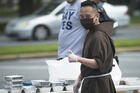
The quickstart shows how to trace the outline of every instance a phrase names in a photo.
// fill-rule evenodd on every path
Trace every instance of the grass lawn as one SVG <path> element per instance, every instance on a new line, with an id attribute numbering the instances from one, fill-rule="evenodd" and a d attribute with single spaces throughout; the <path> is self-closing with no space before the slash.
<path id="1" fill-rule="evenodd" d="M 140 47 L 140 39 L 130 39 L 126 40 L 116 40 L 114 41 L 115 45 L 116 48 L 125 47 Z"/>
<path id="2" fill-rule="evenodd" d="M 46 44 L 44 45 L 35 45 L 21 46 L 12 46 L 4 47 L 0 47 L 0 55 L 17 54 L 32 53 L 36 53 L 51 52 L 57 52 L 58 48 L 58 45 L 56 44 Z M 140 47 L 140 39 L 132 39 L 130 40 L 116 40 L 114 41 L 116 48 L 125 47 Z"/>
<path id="3" fill-rule="evenodd" d="M 131 24 L 140 24 L 140 16 L 131 16 Z"/>
<path id="4" fill-rule="evenodd" d="M 18 14 L 18 10 L 6 9 L 4 9 L 0 7 L 0 17 L 6 17 L 13 16 L 17 16 Z"/>
<path id="5" fill-rule="evenodd" d="M 0 55 L 15 54 L 19 54 L 30 53 L 34 53 L 49 52 L 53 52 L 57 51 L 58 47 L 58 45 L 56 44 L 48 44 L 46 45 L 35 45 L 21 46 L 12 46 L 4 47 L 0 47 Z"/>

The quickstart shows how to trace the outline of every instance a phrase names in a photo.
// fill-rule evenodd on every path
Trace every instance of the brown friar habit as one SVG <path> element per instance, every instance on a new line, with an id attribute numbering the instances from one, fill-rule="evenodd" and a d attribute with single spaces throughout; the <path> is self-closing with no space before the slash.
<path id="1" fill-rule="evenodd" d="M 92 76 L 104 74 L 109 73 L 111 71 L 113 62 L 113 51 L 110 42 L 109 36 L 111 37 L 113 29 L 113 22 L 103 22 L 94 27 L 93 31 L 89 31 L 86 38 L 83 51 L 83 57 L 91 59 L 95 59 L 99 67 L 100 68 L 96 69 L 90 68 L 82 64 L 81 67 L 81 74 L 83 78 L 90 76 Z M 82 86 L 81 93 L 116 93 L 116 91 L 114 85 L 114 84 L 110 75 L 108 75 L 106 76 L 94 78 L 88 78 L 84 79 Z M 107 33 L 108 35 L 104 34 Z M 100 32 L 103 31 L 105 32 Z"/>

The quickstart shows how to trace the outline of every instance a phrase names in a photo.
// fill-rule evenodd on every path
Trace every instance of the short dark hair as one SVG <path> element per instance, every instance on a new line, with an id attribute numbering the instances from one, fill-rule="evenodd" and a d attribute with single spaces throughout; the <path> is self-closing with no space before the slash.
<path id="1" fill-rule="evenodd" d="M 95 11 L 96 12 L 98 13 L 97 4 L 95 2 L 91 1 L 87 0 L 89 1 L 85 1 L 81 3 L 81 7 L 91 6 Z"/>
<path id="2" fill-rule="evenodd" d="M 97 8 L 97 4 L 95 2 L 91 1 L 87 0 L 89 1 L 85 1 L 81 3 L 81 7 L 90 6 L 94 8 Z"/>

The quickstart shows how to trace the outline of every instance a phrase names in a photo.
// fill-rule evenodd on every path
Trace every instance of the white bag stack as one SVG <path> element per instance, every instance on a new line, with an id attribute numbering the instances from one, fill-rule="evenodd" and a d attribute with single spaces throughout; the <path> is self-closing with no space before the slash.
<path id="1" fill-rule="evenodd" d="M 7 89 L 18 88 L 22 88 L 23 84 L 23 76 L 19 75 L 10 75 L 12 76 L 7 76 L 3 77 L 5 78 L 5 88 Z"/>

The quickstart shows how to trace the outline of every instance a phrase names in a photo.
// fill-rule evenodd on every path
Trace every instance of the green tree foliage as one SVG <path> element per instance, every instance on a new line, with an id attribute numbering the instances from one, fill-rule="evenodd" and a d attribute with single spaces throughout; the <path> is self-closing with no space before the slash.
<path id="1" fill-rule="evenodd" d="M 41 4 L 42 4 L 42 0 L 19 0 L 19 12 L 20 16 L 23 16 L 28 15 L 35 11 L 36 9 L 40 8 Z"/>
<path id="2" fill-rule="evenodd" d="M 116 5 L 120 4 L 123 5 L 128 5 L 129 9 L 129 13 L 132 14 L 133 12 L 137 7 L 138 5 L 139 7 L 138 3 L 140 3 L 140 1 L 138 0 L 108 0 L 108 2 Z"/>

